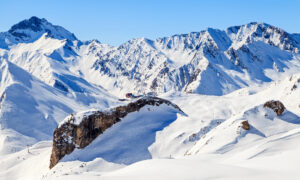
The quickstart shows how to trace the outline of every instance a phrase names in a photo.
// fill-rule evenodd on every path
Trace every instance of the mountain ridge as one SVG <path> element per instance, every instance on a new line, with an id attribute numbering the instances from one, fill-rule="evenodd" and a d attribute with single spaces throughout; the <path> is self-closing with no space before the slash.
<path id="1" fill-rule="evenodd" d="M 222 95 L 247 86 L 267 82 L 274 80 L 264 73 L 268 70 L 282 72 L 290 67 L 286 63 L 292 60 L 299 52 L 300 43 L 297 35 L 288 33 L 281 29 L 266 23 L 252 22 L 248 24 L 237 26 L 232 26 L 224 30 L 209 28 L 199 32 L 194 32 L 155 39 L 139 38 L 133 39 L 115 47 L 103 44 L 96 40 L 88 41 L 80 41 L 67 30 L 61 31 L 54 31 L 57 26 L 53 25 L 45 19 L 33 17 L 13 26 L 8 32 L 22 32 L 26 29 L 39 32 L 34 37 L 39 39 L 16 44 L 9 49 L 9 42 L 5 52 L 9 54 L 8 59 L 32 73 L 48 84 L 67 92 L 78 91 L 84 92 L 83 88 L 71 79 L 84 79 L 93 84 L 109 89 L 113 89 L 113 94 L 124 94 L 129 91 L 140 94 L 150 92 L 159 94 L 171 91 L 181 91 L 212 95 Z M 31 57 L 29 61 L 28 54 L 37 55 L 31 48 L 44 53 L 46 48 L 41 45 L 48 40 L 47 48 L 52 50 L 39 55 L 43 58 Z M 49 24 L 53 26 L 54 36 L 50 36 L 45 27 Z M 33 66 L 44 71 L 33 71 L 27 66 Z M 19 45 L 17 57 L 14 52 Z M 212 80 L 216 84 L 210 84 Z M 62 35 L 56 34 L 62 32 Z"/>

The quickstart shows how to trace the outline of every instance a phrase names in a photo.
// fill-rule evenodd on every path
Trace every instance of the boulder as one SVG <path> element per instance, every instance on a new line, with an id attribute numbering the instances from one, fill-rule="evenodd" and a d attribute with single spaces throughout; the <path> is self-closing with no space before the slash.
<path id="1" fill-rule="evenodd" d="M 282 114 L 285 110 L 285 106 L 280 101 L 276 101 L 272 100 L 271 101 L 267 101 L 264 105 L 264 107 L 267 107 L 273 110 L 277 115 L 278 116 L 282 115 Z"/>
<path id="2" fill-rule="evenodd" d="M 242 128 L 245 130 L 250 130 L 250 123 L 249 125 L 248 121 L 244 121 L 240 124 L 242 124 Z"/>

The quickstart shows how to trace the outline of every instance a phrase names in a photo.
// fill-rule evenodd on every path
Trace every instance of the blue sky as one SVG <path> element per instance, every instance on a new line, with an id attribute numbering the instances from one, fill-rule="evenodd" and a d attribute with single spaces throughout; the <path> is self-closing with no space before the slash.
<path id="1" fill-rule="evenodd" d="M 152 39 L 165 36 L 203 30 L 209 27 L 224 29 L 230 26 L 244 24 L 254 21 L 265 22 L 282 28 L 290 33 L 300 32 L 300 0 L 209 0 L 205 1 L 199 0 L 108 0 L 25 0 L 1 0 L 0 5 L 1 9 L 0 14 L 0 31 L 6 31 L 14 24 L 24 19 L 27 19 L 32 16 L 37 16 L 41 18 L 45 18 L 53 24 L 60 25 L 72 32 L 81 40 L 97 39 L 104 43 L 118 45 L 133 38 L 144 37 Z"/>

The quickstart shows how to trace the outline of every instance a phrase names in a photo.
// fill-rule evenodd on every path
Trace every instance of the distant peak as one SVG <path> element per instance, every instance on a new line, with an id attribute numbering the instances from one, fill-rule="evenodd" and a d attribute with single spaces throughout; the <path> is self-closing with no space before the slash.
<path id="1" fill-rule="evenodd" d="M 252 25 L 262 27 L 268 28 L 269 27 L 275 27 L 267 23 L 261 22 L 250 22 L 249 25 Z"/>
<path id="2" fill-rule="evenodd" d="M 210 34 L 216 33 L 220 33 L 222 30 L 217 29 L 209 27 L 206 29 L 206 33 L 207 32 Z"/>
<path id="3" fill-rule="evenodd" d="M 31 16 L 33 17 L 29 18 L 29 21 L 33 21 L 31 22 L 36 21 L 41 21 L 46 19 L 42 18 L 42 19 L 35 16 Z"/>
<path id="4" fill-rule="evenodd" d="M 20 22 L 12 26 L 10 30 L 9 31 L 10 33 L 18 29 L 29 29 L 35 32 L 43 30 L 42 29 L 41 25 L 42 27 L 43 22 L 47 22 L 47 20 L 43 18 L 44 19 L 41 19 L 35 16 L 33 16 L 29 19 L 27 19 Z"/>
<path id="5" fill-rule="evenodd" d="M 261 22 L 251 22 L 248 24 L 253 25 L 269 25 L 267 23 Z"/>
<path id="6" fill-rule="evenodd" d="M 237 33 L 240 28 L 244 27 L 249 28 L 254 26 L 255 27 L 266 28 L 271 27 L 275 27 L 273 26 L 272 26 L 269 24 L 262 22 L 251 22 L 249 23 L 237 26 L 232 26 L 228 28 L 227 27 L 227 31 L 233 33 Z"/>
<path id="7" fill-rule="evenodd" d="M 246 24 L 238 26 L 232 26 L 235 27 L 248 26 L 248 27 L 251 26 L 259 26 L 270 27 L 271 25 L 267 23 L 263 22 L 251 22 Z M 230 26 L 229 28 L 231 28 Z"/>
<path id="8" fill-rule="evenodd" d="M 55 25 L 54 25 L 49 22 L 44 18 L 39 18 L 35 16 L 30 17 L 32 18 L 26 19 L 12 26 L 8 32 L 19 40 L 30 41 L 38 39 L 42 34 L 46 33 L 51 37 L 58 39 L 67 39 L 72 41 L 77 39 L 74 34 L 73 34 L 67 30 L 62 27 Z"/>
<path id="9" fill-rule="evenodd" d="M 144 44 L 144 43 L 148 44 L 152 44 L 153 42 L 153 40 L 145 38 L 146 37 L 143 37 L 139 38 L 135 38 L 130 40 L 123 44 L 129 43 L 130 44 Z"/>
<path id="10" fill-rule="evenodd" d="M 101 44 L 101 42 L 100 41 L 96 39 L 93 39 L 88 42 L 93 43 Z"/>

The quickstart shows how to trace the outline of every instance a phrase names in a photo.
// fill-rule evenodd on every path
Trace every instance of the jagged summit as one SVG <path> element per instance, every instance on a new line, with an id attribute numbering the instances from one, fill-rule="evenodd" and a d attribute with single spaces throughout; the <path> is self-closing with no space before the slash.
<path id="1" fill-rule="evenodd" d="M 77 40 L 76 36 L 72 33 L 60 26 L 54 25 L 49 22 L 44 18 L 39 18 L 35 16 L 34 16 L 30 18 L 22 21 L 12 26 L 8 31 L 9 32 L 4 32 L 0 33 L 0 48 L 2 48 L 6 49 L 10 46 L 14 44 L 21 43 L 28 43 L 33 42 L 40 38 L 42 35 L 46 33 L 48 37 L 61 40 L 66 39 L 69 41 L 72 41 Z"/>
<path id="2" fill-rule="evenodd" d="M 8 32 L 12 33 L 13 34 L 15 30 L 22 29 L 29 29 L 35 31 L 35 32 L 43 30 L 42 29 L 42 27 L 43 23 L 48 22 L 47 20 L 43 18 L 41 19 L 35 16 L 33 16 L 29 19 L 27 19 L 20 22 L 12 26 L 10 30 Z"/>
<path id="3" fill-rule="evenodd" d="M 270 27 L 271 25 L 267 23 L 263 22 L 252 22 L 245 24 L 241 25 L 231 26 L 226 29 L 229 30 L 240 29 L 241 27 L 248 26 L 246 27 L 255 26 L 263 26 Z"/>
<path id="4" fill-rule="evenodd" d="M 239 44 L 241 44 L 237 46 L 240 47 L 244 44 L 247 43 L 247 44 L 259 41 L 262 41 L 272 46 L 278 47 L 281 49 L 296 52 L 298 52 L 300 47 L 299 38 L 298 41 L 296 35 L 292 34 L 290 34 L 284 30 L 275 26 L 266 23 L 260 22 L 250 22 L 250 23 L 239 26 L 233 26 L 226 29 L 226 32 L 230 38 L 234 40 L 236 42 L 235 45 Z"/>

